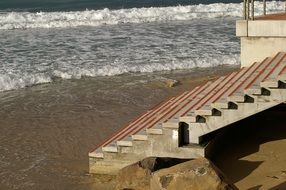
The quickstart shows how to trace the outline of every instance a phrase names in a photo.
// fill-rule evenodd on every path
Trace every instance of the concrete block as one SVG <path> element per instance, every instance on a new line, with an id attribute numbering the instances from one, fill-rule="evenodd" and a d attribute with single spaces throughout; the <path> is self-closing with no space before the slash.
<path id="1" fill-rule="evenodd" d="M 192 123 L 196 122 L 197 118 L 196 115 L 192 115 L 194 116 L 183 116 L 179 118 L 180 122 Z"/>
<path id="2" fill-rule="evenodd" d="M 132 147 L 133 146 L 132 141 L 124 140 L 119 140 L 121 141 L 117 141 L 117 146 L 121 146 Z"/>
<path id="3" fill-rule="evenodd" d="M 210 106 L 204 106 L 204 107 L 198 110 L 195 110 L 195 114 L 197 115 L 201 115 L 210 116 L 213 114 L 213 108 Z"/>
<path id="4" fill-rule="evenodd" d="M 118 147 L 116 146 L 109 145 L 107 146 L 102 147 L 102 151 L 104 152 L 108 152 L 117 153 L 118 151 Z"/>
<path id="5" fill-rule="evenodd" d="M 250 88 L 244 90 L 244 93 L 247 94 L 261 95 L 261 93 L 262 91 L 260 86 L 258 85 L 253 85 L 255 86 L 251 86 Z"/>
<path id="6" fill-rule="evenodd" d="M 162 127 L 165 128 L 178 129 L 179 127 L 179 121 L 180 123 L 179 119 L 174 119 L 170 120 L 162 124 Z"/>
<path id="7" fill-rule="evenodd" d="M 92 158 L 89 158 L 89 172 L 92 173 L 99 174 L 116 175 L 120 169 L 121 169 L 140 160 L 140 159 L 134 157 L 134 159 L 129 159 L 133 157 L 129 155 L 125 155 L 127 156 L 119 157 L 116 159 L 112 159 L 96 160 Z"/>
<path id="8" fill-rule="evenodd" d="M 218 109 L 228 109 L 228 100 L 226 99 L 224 100 L 220 100 L 211 104 L 212 107 Z"/>
<path id="9" fill-rule="evenodd" d="M 278 81 L 275 79 L 269 79 L 266 81 L 262 81 L 260 84 L 260 86 L 266 88 L 264 87 L 274 88 L 278 88 Z"/>
<path id="10" fill-rule="evenodd" d="M 236 23 L 236 36 L 243 37 L 249 36 L 248 35 L 248 28 L 247 24 L 248 26 L 248 21 L 246 20 L 237 20 Z"/>
<path id="11" fill-rule="evenodd" d="M 278 80 L 286 80 L 286 73 L 282 74 L 278 76 Z"/>
<path id="12" fill-rule="evenodd" d="M 233 95 L 228 97 L 227 98 L 228 101 L 237 102 L 244 102 L 245 100 L 245 95 L 242 93 L 237 93 Z"/>
<path id="13" fill-rule="evenodd" d="M 95 158 L 104 158 L 103 152 L 102 152 L 98 150 L 91 152 L 87 155 L 90 157 Z"/>
<path id="14" fill-rule="evenodd" d="M 286 20 L 253 20 L 255 21 L 249 20 L 248 23 L 248 36 L 253 37 L 286 37 Z"/>
<path id="15" fill-rule="evenodd" d="M 163 134 L 163 130 L 162 129 L 154 128 L 149 128 L 151 129 L 146 129 L 146 133 L 148 134 L 157 135 L 162 135 Z"/>
<path id="16" fill-rule="evenodd" d="M 132 139 L 136 141 L 147 141 L 148 140 L 148 136 L 147 135 L 139 134 L 134 134 L 133 136 L 132 134 Z"/>

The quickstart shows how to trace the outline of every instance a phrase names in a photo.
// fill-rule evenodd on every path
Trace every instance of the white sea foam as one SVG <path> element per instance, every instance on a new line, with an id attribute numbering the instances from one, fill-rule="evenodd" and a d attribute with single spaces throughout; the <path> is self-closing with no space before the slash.
<path id="1" fill-rule="evenodd" d="M 30 74 L 18 75 L 12 74 L 14 75 L 8 74 L 1 74 L 0 77 L 0 91 L 5 91 L 9 90 L 22 88 L 33 85 L 47 83 L 52 82 L 52 81 L 51 77 L 44 74 Z"/>
<path id="2" fill-rule="evenodd" d="M 239 65 L 239 40 L 234 36 L 235 28 L 234 19 L 224 19 L 223 23 L 221 19 L 211 19 L 217 17 L 240 16 L 242 4 L 213 4 L 211 5 L 201 5 L 158 8 L 149 8 L 113 10 L 105 10 L 76 12 L 24 13 L 0 13 L 0 29 L 27 28 L 49 28 L 49 30 L 1 30 L 0 46 L 0 91 L 16 89 L 39 84 L 53 82 L 54 79 L 79 79 L 83 77 L 112 76 L 127 73 L 145 73 L 174 70 L 181 70 L 199 67 L 213 67 L 226 64 Z M 97 25 L 100 27 L 80 27 L 75 30 L 70 30 L 70 27 L 75 27 L 80 25 L 93 26 Z M 277 9 L 279 2 L 271 3 L 273 11 Z M 99 26 L 103 24 L 116 24 L 107 28 Z M 125 26 L 117 23 L 136 23 Z M 181 22 L 167 22 L 171 20 L 181 20 Z M 52 30 L 56 27 L 62 27 L 62 29 Z M 144 22 L 150 22 L 145 24 L 135 24 Z M 208 18 L 199 20 L 196 18 Z"/>
<path id="3" fill-rule="evenodd" d="M 185 69 L 190 69 L 198 67 L 202 68 L 219 66 L 220 65 L 239 65 L 239 55 L 224 55 L 224 56 L 204 58 L 199 58 L 180 61 L 174 59 L 172 62 L 166 63 L 152 63 L 141 65 L 133 65 L 121 64 L 117 66 L 107 65 L 97 68 L 70 68 L 66 71 L 57 70 L 53 72 L 53 75 L 65 79 L 69 79 L 74 78 L 78 79 L 84 77 L 107 76 L 111 76 L 118 75 L 126 73 L 148 73 L 160 71 L 180 70 Z"/>
<path id="4" fill-rule="evenodd" d="M 153 63 L 142 65 L 122 65 L 114 66 L 108 65 L 96 68 L 74 68 L 76 67 L 65 68 L 65 70 L 55 70 L 51 73 L 41 74 L 42 73 L 34 74 L 8 74 L 0 75 L 0 91 L 5 91 L 9 90 L 22 88 L 33 85 L 53 82 L 53 78 L 72 79 L 79 79 L 83 77 L 109 76 L 119 75 L 125 73 L 134 73 L 139 72 L 141 73 L 146 72 L 167 71 L 181 69 L 189 69 L 199 67 L 213 67 L 226 64 L 233 65 L 239 64 L 239 55 L 228 55 L 230 56 L 211 57 L 204 59 L 193 59 L 181 61 L 173 60 L 172 62 L 163 64 L 157 63 Z"/>
<path id="5" fill-rule="evenodd" d="M 171 7 L 147 8 L 138 8 L 115 10 L 104 9 L 102 10 L 92 10 L 69 12 L 41 12 L 37 13 L 21 12 L 14 12 L 0 13 L 0 29 L 17 29 L 40 28 L 59 28 L 83 26 L 97 26 L 107 24 L 134 23 L 139 23 L 159 21 L 188 20 L 202 18 L 232 17 L 240 17 L 242 14 L 242 4 L 229 3 L 231 4 L 215 3 L 217 4 L 181 6 Z M 284 10 L 284 3 L 279 1 L 270 1 L 267 6 L 268 10 L 272 12 Z M 262 13 L 262 2 L 256 2 L 256 13 Z"/>

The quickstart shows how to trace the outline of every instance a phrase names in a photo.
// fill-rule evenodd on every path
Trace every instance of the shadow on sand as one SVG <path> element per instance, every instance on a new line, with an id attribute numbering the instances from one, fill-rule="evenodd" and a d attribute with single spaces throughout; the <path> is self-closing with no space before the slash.
<path id="1" fill-rule="evenodd" d="M 286 132 L 285 121 L 286 105 L 283 104 L 243 120 L 231 125 L 219 133 L 217 133 L 209 155 L 209 158 L 225 173 L 229 180 L 235 183 L 245 178 L 261 165 L 264 161 L 250 161 L 243 158 L 247 156 L 258 152 L 261 145 L 267 142 L 286 139 Z M 262 186 L 257 180 L 256 184 L 254 181 L 253 187 L 247 190 L 259 190 Z M 286 189 L 286 184 L 284 183 L 276 187 L 271 190 Z"/>

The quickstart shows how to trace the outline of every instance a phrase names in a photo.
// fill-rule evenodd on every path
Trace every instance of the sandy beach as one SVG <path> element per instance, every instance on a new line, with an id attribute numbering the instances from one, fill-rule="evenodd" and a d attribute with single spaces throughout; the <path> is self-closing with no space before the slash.
<path id="1" fill-rule="evenodd" d="M 285 104 L 271 109 L 258 114 L 255 116 L 244 120 L 230 126 L 221 137 L 219 145 L 220 145 L 212 158 L 214 162 L 226 175 L 239 189 L 256 190 L 281 190 L 286 189 L 286 176 L 285 172 L 286 166 L 286 155 L 285 151 L 286 145 L 286 131 L 284 119 L 285 117 Z"/>

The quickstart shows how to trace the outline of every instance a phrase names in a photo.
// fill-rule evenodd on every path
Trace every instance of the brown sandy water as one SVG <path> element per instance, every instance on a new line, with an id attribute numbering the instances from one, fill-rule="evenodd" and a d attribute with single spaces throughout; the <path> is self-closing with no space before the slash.
<path id="1" fill-rule="evenodd" d="M 78 80 L 57 81 L 51 84 L 41 85 L 18 90 L 0 93 L 0 190 L 20 189 L 27 190 L 41 190 L 50 189 L 54 190 L 75 189 L 85 190 L 98 189 L 112 189 L 113 182 L 108 178 L 88 175 L 88 152 L 123 125 L 141 113 L 169 96 L 178 94 L 184 90 L 189 89 L 214 77 L 238 69 L 231 67 L 217 67 L 210 69 L 200 69 L 181 72 L 154 73 L 149 75 L 130 75 L 111 77 L 89 78 Z M 181 85 L 173 88 L 166 88 L 160 77 L 176 79 L 181 81 Z"/>

